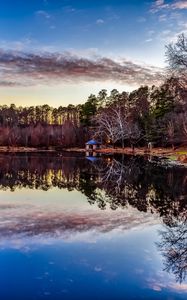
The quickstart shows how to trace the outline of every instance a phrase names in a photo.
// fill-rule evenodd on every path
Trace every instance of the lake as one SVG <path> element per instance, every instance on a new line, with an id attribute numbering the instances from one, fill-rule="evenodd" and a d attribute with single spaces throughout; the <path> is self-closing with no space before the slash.
<path id="1" fill-rule="evenodd" d="M 71 155 L 33 154 L 11 155 L 5 154 L 0 156 L 0 299 L 4 300 L 15 299 L 24 300 L 39 299 L 112 299 L 165 299 L 170 300 L 187 299 L 187 167 L 170 165 L 165 161 L 157 161 L 153 158 L 126 156 L 106 156 L 97 158 Z"/>

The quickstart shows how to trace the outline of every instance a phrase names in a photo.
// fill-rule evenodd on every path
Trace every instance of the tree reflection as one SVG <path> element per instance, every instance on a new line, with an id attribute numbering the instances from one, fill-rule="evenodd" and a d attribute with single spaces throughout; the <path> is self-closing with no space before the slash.
<path id="1" fill-rule="evenodd" d="M 156 161 L 151 163 L 147 160 L 141 157 L 124 157 L 121 161 L 116 159 L 110 159 L 95 165 L 96 168 L 99 172 L 99 181 L 94 184 L 105 193 L 105 202 L 113 209 L 122 208 L 130 204 L 132 206 L 141 211 L 147 212 L 148 211 L 158 213 L 163 219 L 165 224 L 172 225 L 175 218 L 186 212 L 187 204 L 187 187 L 186 183 L 187 173 L 187 169 L 183 168 L 177 168 L 159 165 Z M 98 198 L 96 191 L 94 194 L 94 200 L 100 207 L 100 194 Z"/>
<path id="2" fill-rule="evenodd" d="M 9 189 L 13 191 L 18 188 L 42 189 L 46 191 L 54 187 L 61 189 L 65 188 L 71 191 L 74 189 L 78 190 L 85 194 L 90 204 L 97 204 L 102 210 L 108 206 L 113 209 L 123 208 L 130 205 L 138 209 L 139 211 L 157 213 L 161 216 L 165 224 L 170 226 L 175 223 L 175 219 L 186 213 L 187 203 L 187 168 L 163 166 L 155 161 L 149 162 L 149 160 L 142 157 L 129 156 L 109 157 L 100 158 L 94 162 L 87 160 L 83 157 L 71 157 L 47 155 L 31 154 L 33 155 L 0 155 L 0 189 L 4 190 Z"/>
<path id="3" fill-rule="evenodd" d="M 151 164 L 147 161 L 140 158 L 133 157 L 129 158 L 125 162 L 124 158 L 120 161 L 115 159 L 109 160 L 106 165 L 101 164 L 100 167 L 96 166 L 100 174 L 100 189 L 104 189 L 105 193 L 105 199 L 101 198 L 100 192 L 94 192 L 92 202 L 95 201 L 100 208 L 106 208 L 107 201 L 112 209 L 116 209 L 119 207 L 124 207 L 129 204 L 141 211 L 147 212 L 148 211 L 159 214 L 162 218 L 165 224 L 166 230 L 161 232 L 161 241 L 157 246 L 162 253 L 164 258 L 165 270 L 174 274 L 177 281 L 181 282 L 186 279 L 187 271 L 187 218 L 186 214 L 187 204 L 187 170 L 180 168 L 170 168 L 167 166 L 159 166 L 156 162 Z"/>
<path id="4" fill-rule="evenodd" d="M 173 272 L 176 278 L 181 284 L 183 280 L 185 280 L 187 273 L 187 218 L 185 215 L 184 218 L 176 221 L 177 222 L 170 227 L 168 226 L 165 230 L 160 232 L 161 238 L 161 242 L 157 244 L 159 248 L 163 255 L 165 263 L 165 270 L 169 272 Z"/>

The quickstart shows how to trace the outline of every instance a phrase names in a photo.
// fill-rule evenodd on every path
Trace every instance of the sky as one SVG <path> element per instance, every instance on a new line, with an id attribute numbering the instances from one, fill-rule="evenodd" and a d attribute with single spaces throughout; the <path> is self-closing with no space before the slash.
<path id="1" fill-rule="evenodd" d="M 120 91 L 130 91 L 144 84 L 159 84 L 164 77 L 164 69 L 166 65 L 165 45 L 176 41 L 179 34 L 187 32 L 187 0 L 79 0 L 35 0 L 29 1 L 19 0 L 0 1 L 0 104 L 33 105 L 47 104 L 54 106 L 84 103 L 90 93 L 96 94 L 103 88 L 109 91 L 116 88 Z"/>

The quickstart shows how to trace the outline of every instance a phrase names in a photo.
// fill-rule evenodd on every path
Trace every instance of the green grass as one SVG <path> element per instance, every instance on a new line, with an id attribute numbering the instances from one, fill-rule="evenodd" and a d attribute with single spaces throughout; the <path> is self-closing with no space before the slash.
<path id="1" fill-rule="evenodd" d="M 177 160 L 177 156 L 176 155 L 172 155 L 167 157 L 172 161 L 176 161 Z"/>

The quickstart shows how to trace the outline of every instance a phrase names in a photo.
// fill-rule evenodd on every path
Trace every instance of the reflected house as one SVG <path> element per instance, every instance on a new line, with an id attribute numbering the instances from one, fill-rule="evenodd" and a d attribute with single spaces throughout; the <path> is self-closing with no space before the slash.
<path id="1" fill-rule="evenodd" d="M 92 150 L 88 150 L 90 151 L 86 151 L 86 156 L 89 160 L 89 157 L 91 161 L 92 160 L 93 162 L 92 158 L 96 158 L 101 157 L 101 153 L 96 152 Z"/>
<path id="2" fill-rule="evenodd" d="M 93 163 L 98 161 L 99 157 L 95 156 L 96 155 L 90 156 L 88 153 L 86 156 L 86 160 L 87 159 L 91 162 Z"/>
<path id="3" fill-rule="evenodd" d="M 89 141 L 85 144 L 86 147 L 86 151 L 92 152 L 93 151 L 101 149 L 101 143 L 93 139 Z"/>

